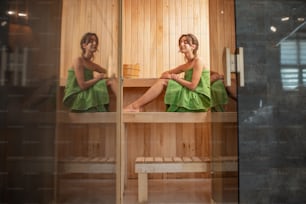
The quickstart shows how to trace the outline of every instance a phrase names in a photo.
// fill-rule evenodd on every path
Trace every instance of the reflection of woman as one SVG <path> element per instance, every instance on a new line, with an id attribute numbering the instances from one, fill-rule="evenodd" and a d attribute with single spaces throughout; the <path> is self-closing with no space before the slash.
<path id="1" fill-rule="evenodd" d="M 212 100 L 211 105 L 211 111 L 216 112 L 220 112 L 224 111 L 224 107 L 223 106 L 228 103 L 228 94 L 226 89 L 224 85 L 224 76 L 217 73 L 218 72 L 211 71 L 210 73 L 211 91 L 211 96 Z"/>
<path id="2" fill-rule="evenodd" d="M 97 50 L 98 44 L 98 36 L 94 33 L 86 33 L 82 38 L 80 44 L 82 52 L 81 56 L 77 57 L 74 61 L 72 67 L 68 71 L 67 83 L 65 89 L 65 93 L 64 97 L 63 102 L 71 111 L 80 112 L 103 112 L 107 111 L 107 106 L 109 103 L 109 96 L 107 86 L 110 86 L 112 90 L 116 93 L 116 83 L 115 79 L 106 79 L 106 69 L 97 64 L 93 62 L 94 54 Z"/>
<path id="3" fill-rule="evenodd" d="M 192 34 L 184 34 L 179 38 L 178 43 L 180 52 L 184 54 L 186 61 L 185 63 L 163 73 L 156 83 L 145 92 L 145 94 L 124 108 L 124 111 L 131 112 L 135 112 L 140 111 L 143 106 L 151 101 L 161 94 L 166 86 L 166 92 L 164 101 L 167 106 L 167 111 L 171 112 L 200 111 L 207 111 L 211 105 L 210 82 L 210 71 L 205 66 L 201 58 L 196 54 L 199 46 L 198 39 Z M 185 73 L 184 78 L 179 77 L 179 73 Z"/>

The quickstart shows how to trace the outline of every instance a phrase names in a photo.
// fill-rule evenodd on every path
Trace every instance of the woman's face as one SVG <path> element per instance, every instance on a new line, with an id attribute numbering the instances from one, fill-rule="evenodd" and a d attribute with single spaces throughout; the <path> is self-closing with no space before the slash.
<path id="1" fill-rule="evenodd" d="M 98 46 L 97 42 L 97 38 L 93 35 L 92 35 L 89 40 L 87 44 L 84 44 L 84 49 L 85 47 L 86 51 L 91 52 L 96 52 L 97 50 L 97 46 Z"/>
<path id="2" fill-rule="evenodd" d="M 184 36 L 180 39 L 179 44 L 179 46 L 180 52 L 185 53 L 191 51 L 192 51 L 193 47 L 194 46 L 190 43 L 192 42 L 189 42 L 187 37 L 185 36 Z"/>

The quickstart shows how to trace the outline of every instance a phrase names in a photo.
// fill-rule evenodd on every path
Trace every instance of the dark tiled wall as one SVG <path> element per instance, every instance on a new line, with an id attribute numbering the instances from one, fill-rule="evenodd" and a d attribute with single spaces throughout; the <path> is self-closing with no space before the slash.
<path id="1" fill-rule="evenodd" d="M 301 85 L 294 90 L 290 91 L 283 90 L 281 76 L 280 49 L 279 42 L 304 21 L 297 21 L 298 16 L 305 18 L 306 0 L 285 1 L 261 0 L 257 1 L 249 0 L 236 0 L 236 13 L 237 47 L 244 47 L 245 73 L 246 86 L 239 89 L 239 169 L 240 203 L 306 203 L 306 173 L 306 105 L 305 101 L 306 91 L 305 87 Z M 305 35 L 306 25 L 290 36 L 287 40 L 294 40 L 302 37 L 306 41 Z M 291 19 L 285 23 L 279 19 L 288 15 Z M 306 68 L 305 64 L 293 65 L 301 70 Z M 272 32 L 270 28 L 271 24 L 277 28 L 277 32 Z"/>

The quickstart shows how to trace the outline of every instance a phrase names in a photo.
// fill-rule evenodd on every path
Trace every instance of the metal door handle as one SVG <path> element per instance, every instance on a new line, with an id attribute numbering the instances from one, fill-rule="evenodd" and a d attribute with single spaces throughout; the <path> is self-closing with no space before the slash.
<path id="1" fill-rule="evenodd" d="M 237 72 L 240 73 L 240 87 L 244 87 L 245 83 L 244 78 L 244 55 L 243 48 L 241 47 L 238 48 L 237 61 Z"/>
<path id="2" fill-rule="evenodd" d="M 243 48 L 241 47 L 238 48 L 238 53 L 236 54 L 231 54 L 229 48 L 226 48 L 226 64 L 225 81 L 225 85 L 227 86 L 231 86 L 231 74 L 232 72 L 236 72 L 236 64 L 237 66 L 237 73 L 240 73 L 240 86 L 243 87 L 244 87 L 244 59 Z"/>

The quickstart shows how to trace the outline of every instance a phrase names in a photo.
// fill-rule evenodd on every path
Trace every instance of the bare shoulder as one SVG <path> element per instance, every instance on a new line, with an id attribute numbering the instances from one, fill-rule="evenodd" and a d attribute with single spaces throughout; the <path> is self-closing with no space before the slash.
<path id="1" fill-rule="evenodd" d="M 82 67 L 82 66 L 84 63 L 84 61 L 82 57 L 78 57 L 74 59 L 73 62 L 73 67 L 74 69 L 78 67 L 78 68 Z"/>
<path id="2" fill-rule="evenodd" d="M 208 69 L 207 65 L 203 60 L 201 57 L 197 57 L 194 62 L 194 67 L 197 67 L 203 69 Z"/>

